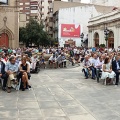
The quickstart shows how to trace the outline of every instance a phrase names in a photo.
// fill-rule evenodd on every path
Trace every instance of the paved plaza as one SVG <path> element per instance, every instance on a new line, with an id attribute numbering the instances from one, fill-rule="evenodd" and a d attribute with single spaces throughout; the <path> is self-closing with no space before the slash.
<path id="1" fill-rule="evenodd" d="M 83 73 L 81 71 L 81 67 L 77 67 L 75 68 L 58 69 L 54 69 L 50 70 L 50 69 L 41 70 L 39 74 L 33 74 L 30 82 L 31 82 L 33 88 L 31 90 L 27 90 L 23 92 L 21 91 L 17 91 L 13 90 L 10 94 L 6 92 L 4 92 L 0 90 L 0 120 L 120 120 L 120 86 L 116 87 L 112 85 L 106 86 L 102 85 L 102 83 L 98 84 L 95 80 L 89 79 L 88 80 L 84 79 Z"/>

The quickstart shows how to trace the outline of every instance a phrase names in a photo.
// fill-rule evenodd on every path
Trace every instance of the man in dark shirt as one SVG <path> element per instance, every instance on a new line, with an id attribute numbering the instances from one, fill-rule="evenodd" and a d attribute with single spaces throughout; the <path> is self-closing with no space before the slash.
<path id="1" fill-rule="evenodd" d="M 119 59 L 120 61 L 120 56 L 116 56 L 114 61 L 112 61 L 112 69 L 116 74 L 116 81 L 115 85 L 118 85 L 119 81 L 120 69 L 120 63 Z"/>

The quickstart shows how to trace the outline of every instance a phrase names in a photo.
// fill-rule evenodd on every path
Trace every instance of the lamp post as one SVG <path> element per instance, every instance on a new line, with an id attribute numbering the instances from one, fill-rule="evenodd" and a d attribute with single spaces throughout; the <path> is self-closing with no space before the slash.
<path id="1" fill-rule="evenodd" d="M 106 26 L 106 30 L 105 28 L 104 32 L 106 44 L 107 49 L 108 48 L 108 44 L 109 32 L 110 32 L 107 28 Z"/>
<path id="2" fill-rule="evenodd" d="M 82 32 L 80 36 L 81 39 L 81 43 L 83 43 L 84 34 Z M 82 44 L 81 45 L 82 47 Z"/>

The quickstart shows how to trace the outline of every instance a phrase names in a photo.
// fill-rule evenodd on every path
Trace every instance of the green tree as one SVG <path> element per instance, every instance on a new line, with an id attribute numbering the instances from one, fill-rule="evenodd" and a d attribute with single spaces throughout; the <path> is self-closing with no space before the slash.
<path id="1" fill-rule="evenodd" d="M 25 43 L 27 47 L 28 46 L 34 44 L 38 46 L 40 45 L 44 45 L 45 46 L 50 45 L 48 33 L 47 35 L 47 32 L 44 31 L 44 27 L 42 23 L 39 24 L 38 22 L 32 19 L 31 18 L 29 22 L 24 29 L 23 27 L 21 28 L 20 29 L 19 37 L 20 35 L 20 41 L 24 43 L 24 45 Z"/>

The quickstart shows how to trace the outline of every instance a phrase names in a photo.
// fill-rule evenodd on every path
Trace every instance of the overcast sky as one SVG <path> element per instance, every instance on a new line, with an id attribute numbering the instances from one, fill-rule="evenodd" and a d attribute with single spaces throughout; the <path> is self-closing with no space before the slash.
<path id="1" fill-rule="evenodd" d="M 89 3 L 91 1 L 89 0 L 80 0 L 84 3 Z M 65 1 L 69 1 L 67 0 L 62 0 Z"/>
<path id="2" fill-rule="evenodd" d="M 2 2 L 6 3 L 8 1 L 6 0 L 0 0 L 0 2 Z"/>

